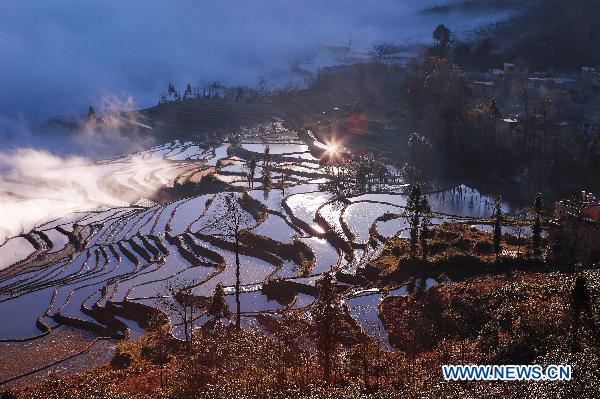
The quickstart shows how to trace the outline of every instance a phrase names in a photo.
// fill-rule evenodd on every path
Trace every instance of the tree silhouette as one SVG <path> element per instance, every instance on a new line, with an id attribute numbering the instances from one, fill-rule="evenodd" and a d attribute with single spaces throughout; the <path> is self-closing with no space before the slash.
<path id="1" fill-rule="evenodd" d="M 421 203 L 421 208 L 422 216 L 420 226 L 421 227 L 419 236 L 421 248 L 422 255 L 422 259 L 426 262 L 429 252 L 428 241 L 430 232 L 429 229 L 431 222 L 431 208 L 426 196 L 423 196 Z"/>
<path id="2" fill-rule="evenodd" d="M 219 320 L 223 317 L 230 317 L 231 313 L 228 307 L 225 297 L 223 285 L 219 282 L 215 288 L 213 296 L 207 312 L 214 320 Z"/>
<path id="3" fill-rule="evenodd" d="M 410 233 L 410 252 L 411 258 L 415 258 L 417 253 L 417 247 L 419 236 L 419 228 L 422 210 L 422 194 L 421 187 L 419 184 L 412 186 L 407 203 L 403 216 L 409 225 Z"/>
<path id="4" fill-rule="evenodd" d="M 581 337 L 580 331 L 583 327 L 583 332 L 589 334 L 592 339 L 597 337 L 590 293 L 588 287 L 588 282 L 585 276 L 580 275 L 576 278 L 575 283 L 571 292 L 571 302 L 570 300 L 571 310 L 572 327 L 571 342 L 572 349 L 575 353 L 581 349 Z"/>
<path id="5" fill-rule="evenodd" d="M 498 195 L 496 198 L 494 209 L 494 214 L 493 237 L 493 247 L 496 257 L 497 260 L 502 250 L 501 240 L 502 238 L 502 227 L 503 213 L 501 207 L 501 197 Z"/>
<path id="6" fill-rule="evenodd" d="M 180 281 L 173 281 L 168 283 L 164 294 L 158 298 L 158 302 L 163 308 L 167 309 L 177 318 L 179 322 L 178 324 L 183 324 L 184 328 L 184 336 L 188 350 L 191 350 L 193 338 L 193 325 L 195 309 L 191 287 Z"/>
<path id="7" fill-rule="evenodd" d="M 406 289 L 408 294 L 411 295 L 415 293 L 416 286 L 416 282 L 414 278 L 415 277 L 411 277 L 407 280 L 406 285 Z"/>
<path id="8" fill-rule="evenodd" d="M 184 99 L 190 99 L 193 97 L 193 93 L 192 89 L 191 84 L 188 83 L 184 92 L 183 100 Z"/>
<path id="9" fill-rule="evenodd" d="M 247 177 L 248 181 L 249 187 L 253 187 L 254 185 L 254 181 L 256 170 L 256 169 L 257 164 L 255 156 L 252 156 L 252 157 L 248 163 L 246 164 L 248 171 Z"/>
<path id="10" fill-rule="evenodd" d="M 240 243 L 241 237 L 254 221 L 251 215 L 245 211 L 234 193 L 229 193 L 225 198 L 225 203 L 227 208 L 224 213 L 220 213 L 219 217 L 215 222 L 211 224 L 211 228 L 221 232 L 213 235 L 229 238 L 234 240 L 234 246 L 236 266 L 236 283 L 235 287 L 236 303 L 236 327 L 239 331 L 241 324 L 240 279 Z"/>
<path id="11" fill-rule="evenodd" d="M 265 190 L 269 188 L 271 184 L 271 161 L 270 146 L 266 145 L 263 156 L 262 173 L 262 183 Z"/>
<path id="12" fill-rule="evenodd" d="M 160 319 L 156 314 L 151 319 L 149 323 L 149 327 L 147 332 L 151 345 L 143 347 L 141 352 L 142 356 L 146 357 L 155 365 L 159 366 L 160 375 L 159 373 L 160 388 L 164 388 L 164 367 L 173 360 L 170 351 L 170 342 L 172 338 L 169 331 L 169 324 Z"/>
<path id="13" fill-rule="evenodd" d="M 435 48 L 438 49 L 438 53 L 443 56 L 447 55 L 448 50 L 452 41 L 452 37 L 451 32 L 444 24 L 439 24 L 436 28 L 433 33 L 433 37 L 435 41 Z"/>
<path id="14" fill-rule="evenodd" d="M 178 91 L 176 90 L 175 86 L 171 83 L 169 83 L 167 93 L 170 98 L 171 102 L 172 101 L 178 100 L 180 96 Z"/>
<path id="15" fill-rule="evenodd" d="M 405 167 L 405 174 L 408 180 L 412 182 L 416 182 L 427 176 L 427 163 L 431 154 L 432 144 L 429 139 L 415 132 L 416 133 L 412 133 L 408 141 L 408 156 L 409 162 Z"/>
<path id="16" fill-rule="evenodd" d="M 91 106 L 89 106 L 87 118 L 87 122 L 90 123 L 95 123 L 96 121 L 96 113 L 93 107 Z"/>
<path id="17" fill-rule="evenodd" d="M 534 217 L 531 228 L 532 230 L 532 241 L 533 253 L 535 257 L 540 257 L 541 253 L 541 215 L 543 208 L 542 196 L 541 193 L 538 193 L 535 199 L 533 209 L 534 213 Z"/>
<path id="18" fill-rule="evenodd" d="M 341 332 L 341 324 L 343 316 L 343 310 L 339 296 L 332 276 L 328 272 L 317 284 L 318 290 L 317 297 L 312 309 L 312 316 L 315 324 L 317 337 L 317 345 L 319 352 L 324 374 L 324 378 L 327 383 L 331 383 L 332 368 L 336 351 L 339 344 L 339 340 Z"/>

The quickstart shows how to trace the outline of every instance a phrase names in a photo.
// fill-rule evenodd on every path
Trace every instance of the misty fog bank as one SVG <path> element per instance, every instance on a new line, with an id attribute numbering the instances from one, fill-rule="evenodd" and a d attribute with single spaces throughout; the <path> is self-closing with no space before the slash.
<path id="1" fill-rule="evenodd" d="M 469 30 L 501 18 L 506 15 L 421 14 L 416 10 L 446 2 L 438 0 L 367 0 L 358 2 L 309 0 L 298 2 L 267 0 L 204 2 L 181 0 L 167 2 L 151 1 L 53 1 L 29 3 L 6 0 L 0 15 L 0 81 L 0 115 L 14 117 L 21 114 L 33 124 L 52 116 L 82 115 L 90 104 L 97 105 L 106 93 L 123 97 L 133 96 L 136 107 L 153 106 L 170 80 L 179 86 L 204 80 L 218 80 L 226 84 L 254 85 L 259 76 L 267 76 L 271 85 L 282 85 L 299 78 L 296 74 L 298 68 L 312 71 L 337 61 L 320 51 L 328 46 L 348 46 L 351 40 L 351 51 L 358 56 L 366 56 L 373 44 L 383 41 L 401 44 L 428 42 L 434 27 L 443 22 L 456 32 Z"/>

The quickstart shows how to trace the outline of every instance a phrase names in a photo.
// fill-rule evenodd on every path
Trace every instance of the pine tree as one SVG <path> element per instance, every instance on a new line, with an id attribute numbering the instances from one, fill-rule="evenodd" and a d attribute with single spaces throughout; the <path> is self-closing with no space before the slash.
<path id="1" fill-rule="evenodd" d="M 192 89 L 191 84 L 188 83 L 184 92 L 184 96 L 183 99 L 190 99 L 193 97 L 193 93 Z"/>
<path id="2" fill-rule="evenodd" d="M 219 282 L 215 288 L 213 296 L 210 305 L 208 309 L 208 314 L 215 320 L 219 320 L 223 317 L 230 317 L 231 313 L 225 299 L 224 289 L 222 283 Z"/>
<path id="3" fill-rule="evenodd" d="M 410 248 L 411 258 L 415 258 L 417 253 L 417 247 L 419 235 L 419 229 L 421 214 L 421 199 L 422 193 L 420 185 L 418 184 L 411 188 L 407 204 L 405 209 L 404 216 L 405 220 L 408 222 L 410 231 Z"/>
<path id="4" fill-rule="evenodd" d="M 264 150 L 262 170 L 262 180 L 263 188 L 268 189 L 271 184 L 271 160 L 270 147 L 271 146 L 267 145 Z"/>
<path id="5" fill-rule="evenodd" d="M 494 253 L 496 254 L 496 258 L 498 258 L 501 252 L 502 248 L 501 242 L 502 234 L 502 227 L 503 213 L 501 207 L 501 197 L 497 196 L 496 198 L 494 212 L 493 245 Z"/>
<path id="6" fill-rule="evenodd" d="M 532 230 L 532 241 L 533 253 L 535 257 L 540 257 L 541 253 L 541 215 L 543 207 L 542 197 L 541 193 L 538 193 L 535 199 L 533 209 L 534 213 L 534 217 L 531 228 Z"/>
<path id="7" fill-rule="evenodd" d="M 437 26 L 432 35 L 435 41 L 435 46 L 439 51 L 439 55 L 444 56 L 446 55 L 451 43 L 452 39 L 452 35 L 450 31 L 445 25 L 441 24 Z"/>
<path id="8" fill-rule="evenodd" d="M 87 121 L 89 123 L 95 123 L 96 121 L 96 114 L 94 109 L 91 105 L 88 110 Z"/>
<path id="9" fill-rule="evenodd" d="M 172 101 L 175 99 L 177 92 L 176 88 L 175 87 L 172 83 L 169 83 L 167 93 L 171 101 Z"/>
<path id="10" fill-rule="evenodd" d="M 420 236 L 419 236 L 423 261 L 426 261 L 429 253 L 428 241 L 430 232 L 429 229 L 431 222 L 431 208 L 426 196 L 423 196 L 421 203 L 421 212 L 422 212 Z"/>
<path id="11" fill-rule="evenodd" d="M 311 312 L 316 327 L 317 343 L 318 350 L 324 373 L 324 378 L 327 383 L 331 383 L 331 378 L 335 355 L 340 342 L 341 326 L 343 318 L 343 310 L 339 296 L 336 290 L 336 286 L 330 274 L 325 274 L 321 280 L 317 283 L 318 289 L 317 297 Z"/>
<path id="12" fill-rule="evenodd" d="M 575 353 L 581 349 L 581 342 L 582 338 L 589 337 L 593 339 L 597 337 L 597 332 L 593 315 L 592 302 L 588 286 L 588 282 L 585 276 L 580 275 L 576 278 L 574 286 L 571 292 L 570 304 L 571 306 L 571 318 L 572 322 L 571 329 L 571 341 L 572 349 Z"/>

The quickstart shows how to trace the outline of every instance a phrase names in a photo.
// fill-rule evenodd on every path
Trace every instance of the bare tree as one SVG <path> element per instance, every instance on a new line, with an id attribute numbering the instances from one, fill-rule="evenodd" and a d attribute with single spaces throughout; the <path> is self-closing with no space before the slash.
<path id="1" fill-rule="evenodd" d="M 219 236 L 234 240 L 235 248 L 236 272 L 236 284 L 235 288 L 236 300 L 236 328 L 240 330 L 241 314 L 240 289 L 240 243 L 241 237 L 248 228 L 253 224 L 253 217 L 243 209 L 239 201 L 234 193 L 229 193 L 225 198 L 227 209 L 225 215 L 221 217 L 211 226 L 222 233 L 214 234 L 214 236 Z"/>
<path id="2" fill-rule="evenodd" d="M 381 64 L 388 63 L 391 59 L 394 52 L 392 46 L 388 43 L 384 42 L 374 46 L 371 52 L 371 54 L 376 63 Z"/>
<path id="3" fill-rule="evenodd" d="M 188 349 L 192 347 L 193 333 L 193 325 L 195 309 L 191 287 L 180 281 L 172 281 L 167 284 L 164 295 L 163 295 L 158 298 L 158 302 L 168 313 L 177 318 L 177 324 L 182 324 L 184 327 L 184 336 L 185 340 L 188 345 Z"/>
<path id="4" fill-rule="evenodd" d="M 249 187 L 253 187 L 254 186 L 254 182 L 257 164 L 255 156 L 252 156 L 252 157 L 249 162 L 245 164 L 248 171 L 247 178 Z"/>

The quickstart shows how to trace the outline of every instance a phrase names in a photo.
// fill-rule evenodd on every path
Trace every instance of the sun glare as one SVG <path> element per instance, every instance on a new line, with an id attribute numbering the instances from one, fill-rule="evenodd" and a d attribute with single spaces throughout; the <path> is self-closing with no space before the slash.
<path id="1" fill-rule="evenodd" d="M 339 145 L 335 143 L 331 142 L 333 143 L 328 143 L 326 146 L 326 151 L 331 157 L 331 155 L 335 155 L 338 153 L 339 149 Z"/>

